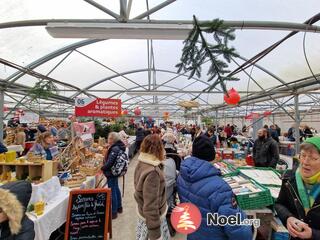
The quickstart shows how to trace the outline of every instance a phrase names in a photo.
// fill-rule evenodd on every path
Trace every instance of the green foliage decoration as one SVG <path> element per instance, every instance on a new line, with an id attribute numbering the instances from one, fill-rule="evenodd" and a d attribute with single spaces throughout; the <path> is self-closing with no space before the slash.
<path id="1" fill-rule="evenodd" d="M 193 22 L 194 26 L 187 38 L 184 42 L 184 46 L 182 51 L 182 55 L 180 59 L 180 63 L 176 65 L 178 73 L 181 73 L 182 71 L 189 72 L 189 79 L 196 75 L 199 79 L 201 76 L 202 67 L 205 63 L 209 62 L 210 65 L 207 74 L 208 78 L 207 81 L 212 83 L 209 87 L 203 90 L 209 92 L 219 84 L 224 93 L 227 93 L 225 81 L 237 81 L 238 79 L 229 75 L 230 71 L 228 68 L 230 62 L 233 57 L 237 57 L 238 55 L 234 47 L 229 47 L 228 43 L 235 39 L 234 29 L 231 29 L 224 24 L 223 20 L 217 19 L 210 21 L 204 22 L 200 24 L 195 16 L 193 16 Z M 212 34 L 214 42 L 213 44 L 208 43 L 204 35 L 204 33 Z"/>

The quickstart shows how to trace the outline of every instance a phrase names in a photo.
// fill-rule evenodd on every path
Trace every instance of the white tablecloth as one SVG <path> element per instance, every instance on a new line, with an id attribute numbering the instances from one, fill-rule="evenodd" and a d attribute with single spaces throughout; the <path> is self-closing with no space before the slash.
<path id="1" fill-rule="evenodd" d="M 29 204 L 33 204 L 39 201 L 43 201 L 47 203 L 51 201 L 53 199 L 60 193 L 61 189 L 61 187 L 59 179 L 57 176 L 55 176 L 50 179 L 49 180 L 39 184 L 32 184 L 32 195 Z"/>
<path id="2" fill-rule="evenodd" d="M 60 193 L 46 205 L 44 214 L 40 216 L 36 216 L 33 214 L 27 213 L 28 217 L 34 222 L 35 236 L 35 240 L 48 240 L 50 237 L 50 235 L 66 222 L 66 218 L 68 205 L 69 195 L 70 188 L 62 187 Z"/>

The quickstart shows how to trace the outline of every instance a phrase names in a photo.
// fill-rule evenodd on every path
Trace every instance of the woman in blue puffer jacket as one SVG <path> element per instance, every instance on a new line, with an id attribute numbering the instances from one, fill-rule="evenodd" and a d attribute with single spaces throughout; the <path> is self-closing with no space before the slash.
<path id="1" fill-rule="evenodd" d="M 239 208 L 236 203 L 234 195 L 229 185 L 221 178 L 221 173 L 210 162 L 215 159 L 214 152 L 214 146 L 211 140 L 205 136 L 201 136 L 196 138 L 193 144 L 192 156 L 181 162 L 180 174 L 177 181 L 178 192 L 181 202 L 188 202 L 192 203 L 198 207 L 202 216 L 202 221 L 199 229 L 195 232 L 188 235 L 188 240 L 226 240 L 230 239 L 252 240 L 252 226 L 232 226 L 228 225 L 222 226 L 207 226 L 207 213 L 218 213 L 219 216 L 223 215 L 228 217 L 232 215 L 236 216 L 239 212 L 243 221 L 246 216 Z"/>

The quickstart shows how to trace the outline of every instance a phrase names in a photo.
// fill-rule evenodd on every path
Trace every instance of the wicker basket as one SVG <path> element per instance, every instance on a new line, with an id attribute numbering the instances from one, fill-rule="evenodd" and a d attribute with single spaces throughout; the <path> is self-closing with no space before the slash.
<path id="1" fill-rule="evenodd" d="M 79 169 L 79 171 L 87 176 L 92 176 L 96 175 L 96 174 L 100 169 L 100 167 L 91 168 L 87 167 L 80 166 Z"/>

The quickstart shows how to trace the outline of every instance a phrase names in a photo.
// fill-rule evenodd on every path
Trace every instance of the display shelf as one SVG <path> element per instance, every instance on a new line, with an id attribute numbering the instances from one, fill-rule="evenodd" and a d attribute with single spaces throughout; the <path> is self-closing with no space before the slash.
<path id="1" fill-rule="evenodd" d="M 28 176 L 32 179 L 34 178 L 38 178 L 38 177 L 42 179 L 42 181 L 46 181 L 52 178 L 52 176 L 56 176 L 58 172 L 58 162 L 52 161 L 42 161 L 44 162 L 39 162 L 35 163 L 31 162 L 9 162 L 11 163 L 5 162 L 0 162 L 0 174 L 11 171 L 12 172 L 16 172 L 16 178 L 21 180 L 22 176 Z"/>

